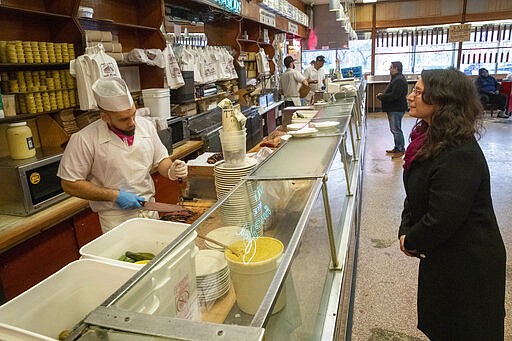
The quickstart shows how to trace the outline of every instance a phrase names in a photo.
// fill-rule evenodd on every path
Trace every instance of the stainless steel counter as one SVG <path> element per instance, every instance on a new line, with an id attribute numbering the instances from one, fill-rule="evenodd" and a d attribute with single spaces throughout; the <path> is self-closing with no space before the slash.
<path id="1" fill-rule="evenodd" d="M 268 340 L 283 340 L 293 333 L 307 335 L 306 339 L 333 340 L 335 326 L 346 324 L 346 316 L 337 313 L 339 301 L 343 305 L 348 304 L 342 286 L 352 274 L 347 272 L 350 246 L 356 231 L 361 163 L 364 140 L 364 117 L 361 113 L 364 103 L 360 99 L 348 98 L 326 107 L 313 120 L 335 120 L 340 123 L 335 129 L 320 131 L 311 137 L 291 138 L 262 163 L 202 216 L 186 231 L 158 255 L 154 261 L 140 271 L 87 318 L 72 334 L 72 340 L 95 340 L 88 331 L 80 339 L 80 332 L 91 330 L 114 337 L 120 330 L 148 335 L 138 337 L 149 340 L 152 335 L 172 339 L 180 338 L 194 340 L 240 340 L 240 334 L 247 340 L 261 340 L 264 334 Z M 225 319 L 215 322 L 182 320 L 143 313 L 154 303 L 146 302 L 139 296 L 146 283 L 154 282 L 154 269 L 173 266 L 164 262 L 175 247 L 192 233 L 204 234 L 212 229 L 227 225 L 228 221 L 254 233 L 279 239 L 285 248 L 274 277 L 255 315 L 246 314 L 234 303 L 224 306 Z M 280 294 L 285 296 L 286 306 L 279 313 L 271 314 Z M 141 302 L 139 307 L 134 307 L 129 311 L 121 309 L 126 298 Z M 220 302 L 202 306 L 204 316 L 215 309 Z M 359 131 L 357 138 L 352 131 Z M 242 206 L 244 210 L 236 211 Z"/>

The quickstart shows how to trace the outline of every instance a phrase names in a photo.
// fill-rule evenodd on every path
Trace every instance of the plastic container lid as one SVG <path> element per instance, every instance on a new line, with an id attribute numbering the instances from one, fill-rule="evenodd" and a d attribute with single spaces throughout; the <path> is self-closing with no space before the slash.
<path id="1" fill-rule="evenodd" d="M 12 127 L 25 126 L 27 125 L 27 122 L 15 122 L 17 123 L 12 123 L 8 124 L 8 127 Z"/>

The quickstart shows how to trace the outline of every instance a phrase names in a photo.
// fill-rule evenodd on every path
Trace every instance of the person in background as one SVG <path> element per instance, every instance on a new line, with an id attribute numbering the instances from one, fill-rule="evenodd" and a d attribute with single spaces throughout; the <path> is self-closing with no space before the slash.
<path id="1" fill-rule="evenodd" d="M 316 60 L 312 60 L 310 63 L 310 65 L 304 70 L 304 74 L 306 74 L 306 72 L 310 72 L 309 69 L 314 68 L 314 67 Z"/>
<path id="2" fill-rule="evenodd" d="M 280 91 L 284 98 L 284 107 L 295 106 L 301 106 L 301 101 L 299 93 L 299 89 L 302 83 L 305 86 L 309 85 L 306 79 L 299 71 L 295 69 L 294 59 L 290 56 L 284 57 L 284 64 L 286 69 L 280 79 Z"/>
<path id="3" fill-rule="evenodd" d="M 494 77 L 490 76 L 488 70 L 484 68 L 479 68 L 479 76 L 476 78 L 475 83 L 479 93 L 481 102 L 485 105 L 489 104 L 493 105 L 497 105 L 499 111 L 497 116 L 501 118 L 506 118 L 510 117 L 505 113 L 505 108 L 507 100 L 506 95 L 500 93 L 499 89 L 500 85 Z"/>
<path id="4" fill-rule="evenodd" d="M 398 234 L 400 249 L 407 256 L 419 258 L 419 271 L 417 301 L 418 327 L 431 340 L 461 341 L 504 340 L 506 252 L 494 212 L 491 194 L 490 176 L 487 162 L 475 136 L 479 136 L 482 126 L 480 117 L 482 110 L 475 87 L 466 75 L 454 68 L 443 70 L 424 70 L 408 98 L 411 116 L 419 119 L 411 133 L 411 139 L 404 157 L 404 182 L 406 197 Z"/>
<path id="5" fill-rule="evenodd" d="M 315 62 L 313 66 L 306 69 L 304 73 L 304 76 L 307 80 L 310 87 L 310 91 L 305 99 L 307 103 L 311 103 L 315 91 L 322 90 L 323 86 L 324 86 L 325 74 L 323 67 L 325 63 L 325 58 L 322 54 L 316 57 Z"/>
<path id="6" fill-rule="evenodd" d="M 188 172 L 186 163 L 180 160 L 172 161 L 168 156 L 167 150 L 158 137 L 156 129 L 151 121 L 136 115 L 136 110 L 127 85 L 121 78 L 114 77 L 97 80 L 92 86 L 93 93 L 99 108 L 101 118 L 71 136 L 62 157 L 57 174 L 60 178 L 63 190 L 73 196 L 89 200 L 91 209 L 99 214 L 102 231 L 104 233 L 129 219 L 141 216 L 158 219 L 158 212 L 141 210 L 143 201 L 154 201 L 155 187 L 150 172 L 153 167 L 163 176 L 173 180 L 186 177 Z"/>
<path id="7" fill-rule="evenodd" d="M 305 69 L 303 73 L 304 75 L 310 72 L 311 72 L 310 68 L 314 68 L 314 67 L 316 60 L 312 60 L 310 63 L 310 65 L 306 68 Z M 305 98 L 301 98 L 301 103 L 302 105 L 306 105 L 310 103 L 306 103 L 306 99 Z M 308 85 L 309 87 L 309 82 Z"/>
<path id="8" fill-rule="evenodd" d="M 391 80 L 383 93 L 378 93 L 376 97 L 382 102 L 382 110 L 387 113 L 390 130 L 394 139 L 394 148 L 386 151 L 387 154 L 392 154 L 392 158 L 400 158 L 404 155 L 405 147 L 405 141 L 401 126 L 402 124 L 402 119 L 407 109 L 407 102 L 406 98 L 408 90 L 408 85 L 406 80 L 402 73 L 403 67 L 401 62 L 397 61 L 391 63 L 389 69 L 391 77 Z"/>

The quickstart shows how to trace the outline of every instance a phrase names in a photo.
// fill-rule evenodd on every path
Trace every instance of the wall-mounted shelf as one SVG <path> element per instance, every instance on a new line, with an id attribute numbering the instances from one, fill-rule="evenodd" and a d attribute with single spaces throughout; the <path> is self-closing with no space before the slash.
<path id="1" fill-rule="evenodd" d="M 250 43 L 254 44 L 258 42 L 256 40 L 242 39 L 237 39 L 238 42 L 245 43 Z"/>
<path id="2" fill-rule="evenodd" d="M 76 109 L 79 107 L 70 107 L 68 108 L 67 108 L 55 110 L 43 112 L 31 114 L 18 114 L 15 116 L 11 116 L 3 118 L 0 118 L 0 124 L 5 124 L 12 123 L 34 119 L 37 119 L 38 116 L 50 114 L 54 114 L 66 109 Z"/>
<path id="3" fill-rule="evenodd" d="M 227 93 L 224 91 L 220 92 L 218 92 L 218 93 L 206 96 L 195 98 L 195 101 L 199 101 L 208 99 L 216 97 L 221 95 L 225 95 Z"/>
<path id="4" fill-rule="evenodd" d="M 157 27 L 153 27 L 134 24 L 126 23 L 115 22 L 112 20 L 103 19 L 83 18 L 78 18 L 83 27 L 88 29 L 91 28 L 101 28 L 105 30 L 113 31 L 123 27 L 126 28 L 155 31 L 160 29 Z"/>
<path id="5" fill-rule="evenodd" d="M 24 8 L 17 7 L 5 5 L 0 5 L 0 9 L 3 11 L 7 12 L 11 12 L 16 14 L 30 16 L 42 16 L 62 18 L 70 18 L 71 14 L 67 15 L 63 14 L 50 12 L 42 10 L 39 10 Z"/>
<path id="6" fill-rule="evenodd" d="M 25 70 L 46 69 L 69 69 L 69 63 L 0 63 L 0 71 L 14 71 Z"/>

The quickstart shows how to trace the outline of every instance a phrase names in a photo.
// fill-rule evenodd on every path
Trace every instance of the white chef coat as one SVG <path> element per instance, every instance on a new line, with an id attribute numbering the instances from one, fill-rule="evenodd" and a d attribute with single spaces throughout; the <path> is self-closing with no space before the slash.
<path id="1" fill-rule="evenodd" d="M 301 104 L 300 100 L 299 89 L 301 85 L 305 78 L 300 72 L 296 70 L 291 68 L 287 68 L 283 74 L 280 79 L 280 87 L 282 90 L 285 101 L 293 101 L 295 106 L 300 106 Z"/>
<path id="2" fill-rule="evenodd" d="M 304 73 L 304 77 L 309 81 L 318 81 L 318 83 L 316 84 L 310 83 L 310 91 L 306 97 L 306 101 L 310 101 L 315 91 L 320 90 L 322 89 L 324 78 L 325 80 L 325 73 L 323 68 L 320 68 L 318 71 L 315 67 L 311 67 L 306 69 Z"/>
<path id="3" fill-rule="evenodd" d="M 82 110 L 97 109 L 97 105 L 92 92 L 92 85 L 96 80 L 100 78 L 117 77 L 122 78 L 116 61 L 105 53 L 101 47 L 96 46 L 94 47 L 87 48 L 86 54 L 80 56 L 70 62 L 70 73 L 75 76 L 77 80 L 78 96 L 81 111 Z"/>
<path id="4" fill-rule="evenodd" d="M 101 119 L 92 123 L 80 131 L 72 135 L 62 157 L 57 174 L 61 178 L 68 181 L 87 180 L 98 186 L 115 189 L 121 189 L 143 197 L 148 201 L 154 201 L 155 187 L 149 171 L 156 166 L 169 154 L 159 138 L 153 123 L 144 118 L 135 116 L 136 126 L 133 144 L 129 146 L 110 130 L 105 122 Z M 116 203 L 108 201 L 90 201 L 90 206 L 92 210 L 99 213 L 103 232 L 126 220 L 140 215 L 140 210 L 123 210 Z"/>

